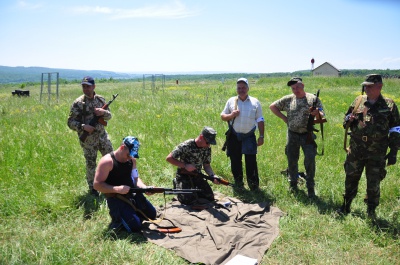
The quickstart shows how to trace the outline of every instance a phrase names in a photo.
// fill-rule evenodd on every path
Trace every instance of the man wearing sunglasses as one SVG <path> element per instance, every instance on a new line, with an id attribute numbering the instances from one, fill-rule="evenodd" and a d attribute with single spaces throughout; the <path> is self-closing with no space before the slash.
<path id="1" fill-rule="evenodd" d="M 173 165 L 177 166 L 178 168 L 176 175 L 173 181 L 174 188 L 179 189 L 201 189 L 201 192 L 190 194 L 178 194 L 178 200 L 183 204 L 190 205 L 198 203 L 205 203 L 214 201 L 214 195 L 210 186 L 204 178 L 189 173 L 201 172 L 202 168 L 207 175 L 213 177 L 214 173 L 211 166 L 211 145 L 216 145 L 216 131 L 212 128 L 206 126 L 196 138 L 187 140 L 175 147 L 173 151 L 166 157 L 166 161 Z M 212 182 L 215 184 L 220 184 L 216 179 Z M 186 174 L 181 172 L 189 172 Z"/>

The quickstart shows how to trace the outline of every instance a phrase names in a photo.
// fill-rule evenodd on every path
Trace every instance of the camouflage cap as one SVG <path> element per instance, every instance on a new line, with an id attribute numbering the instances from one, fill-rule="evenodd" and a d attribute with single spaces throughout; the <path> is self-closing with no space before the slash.
<path id="1" fill-rule="evenodd" d="M 216 145 L 216 135 L 217 133 L 213 128 L 205 126 L 202 131 L 201 133 L 207 142 L 208 143 L 214 145 Z"/>
<path id="2" fill-rule="evenodd" d="M 299 77 L 293 77 L 288 81 L 287 86 L 290 86 L 300 82 L 301 83 L 302 83 L 302 79 Z"/>
<path id="3" fill-rule="evenodd" d="M 91 86 L 95 84 L 95 82 L 93 78 L 89 76 L 85 76 L 82 80 L 81 84 L 83 85 L 84 84 Z"/>
<path id="4" fill-rule="evenodd" d="M 370 85 L 378 83 L 382 83 L 382 79 L 381 75 L 377 74 L 369 74 L 368 76 L 367 74 L 365 81 L 360 85 Z"/>
<path id="5" fill-rule="evenodd" d="M 140 145 L 139 141 L 136 137 L 132 136 L 128 136 L 123 139 L 123 144 L 127 147 L 128 147 L 130 154 L 130 156 L 135 158 L 139 158 L 138 152 L 139 150 Z"/>

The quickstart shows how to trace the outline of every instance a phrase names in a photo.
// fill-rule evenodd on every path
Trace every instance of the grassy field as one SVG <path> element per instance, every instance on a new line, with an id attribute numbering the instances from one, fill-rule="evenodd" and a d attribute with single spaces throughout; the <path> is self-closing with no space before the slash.
<path id="1" fill-rule="evenodd" d="M 173 252 L 147 242 L 140 234 L 128 235 L 115 239 L 107 234 L 106 228 L 110 220 L 104 199 L 98 200 L 87 194 L 84 158 L 75 132 L 71 131 L 66 124 L 71 102 L 83 93 L 79 84 L 60 85 L 59 103 L 53 94 L 49 102 L 45 95 L 40 103 L 40 86 L 29 86 L 25 88 L 31 90 L 31 97 L 13 97 L 10 92 L 19 86 L 0 86 L 0 264 L 190 264 Z M 352 206 L 353 213 L 345 217 L 338 216 L 334 211 L 342 202 L 342 194 L 344 190 L 344 159 L 342 118 L 350 103 L 360 92 L 361 77 L 331 78 L 309 77 L 304 79 L 306 92 L 314 93 L 320 88 L 320 97 L 324 105 L 328 121 L 325 125 L 325 155 L 317 157 L 316 187 L 317 199 L 313 201 L 307 198 L 305 185 L 300 187 L 302 191 L 298 196 L 288 193 L 288 180 L 279 173 L 286 168 L 284 149 L 286 138 L 286 128 L 283 122 L 271 113 L 268 107 L 275 100 L 291 92 L 286 85 L 288 78 L 267 78 L 251 81 L 250 94 L 261 101 L 266 122 L 265 144 L 259 150 L 258 160 L 262 193 L 256 195 L 248 191 L 236 195 L 228 186 L 213 186 L 214 190 L 250 202 L 269 201 L 287 214 L 280 220 L 280 234 L 266 253 L 261 264 L 400 264 L 400 191 L 399 164 L 389 167 L 387 176 L 381 186 L 381 205 L 377 208 L 378 224 L 372 224 L 366 217 L 366 207 L 363 202 L 365 191 L 365 177 L 361 181 L 358 195 Z M 123 137 L 130 135 L 136 135 L 141 142 L 140 157 L 138 166 L 141 177 L 147 184 L 163 187 L 171 187 L 175 168 L 164 160 L 174 146 L 187 139 L 196 137 L 205 125 L 215 128 L 218 132 L 217 145 L 213 147 L 213 158 L 212 165 L 216 173 L 233 182 L 228 157 L 220 150 L 223 143 L 226 125 L 219 116 L 228 98 L 235 95 L 235 80 L 183 82 L 167 81 L 164 89 L 142 89 L 142 82 L 116 83 L 100 83 L 95 90 L 109 101 L 114 93 L 120 94 L 110 107 L 113 115 L 107 129 L 114 147 L 118 147 Z M 393 98 L 399 104 L 400 79 L 387 79 L 382 94 Z M 162 196 L 156 195 L 149 198 L 156 206 L 164 204 Z M 321 145 L 321 139 L 318 133 L 317 143 Z M 303 172 L 302 157 L 299 166 Z"/>

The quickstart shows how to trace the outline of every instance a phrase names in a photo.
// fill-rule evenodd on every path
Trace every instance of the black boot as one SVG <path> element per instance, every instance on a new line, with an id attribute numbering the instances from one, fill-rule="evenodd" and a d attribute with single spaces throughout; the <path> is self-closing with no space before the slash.
<path id="1" fill-rule="evenodd" d="M 376 211 L 375 213 L 376 206 L 372 205 L 368 205 L 367 210 L 367 214 L 368 218 L 373 219 L 371 220 L 376 220 Z"/>
<path id="2" fill-rule="evenodd" d="M 315 197 L 315 191 L 313 187 L 312 188 L 308 188 L 308 197 L 311 199 Z"/>
<path id="3" fill-rule="evenodd" d="M 346 215 L 350 213 L 351 211 L 350 207 L 353 199 L 349 199 L 344 197 L 344 201 L 342 205 L 338 210 L 337 208 L 337 213 L 342 215 Z"/>
<path id="4" fill-rule="evenodd" d="M 298 183 L 294 181 L 290 181 L 290 189 L 289 187 L 290 192 L 295 193 L 297 193 L 299 191 L 298 187 Z"/>

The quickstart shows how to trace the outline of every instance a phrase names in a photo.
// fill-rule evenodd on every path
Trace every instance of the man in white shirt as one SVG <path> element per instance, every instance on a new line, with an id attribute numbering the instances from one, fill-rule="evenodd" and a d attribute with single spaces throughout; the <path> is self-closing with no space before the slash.
<path id="1" fill-rule="evenodd" d="M 262 108 L 260 102 L 255 98 L 248 95 L 249 89 L 248 79 L 244 78 L 239 78 L 237 81 L 237 96 L 229 98 L 221 114 L 221 118 L 223 121 L 227 121 L 232 128 L 232 132 L 227 142 L 227 154 L 230 158 L 231 162 L 231 170 L 235 180 L 235 187 L 242 190 L 244 187 L 243 179 L 242 154 L 245 154 L 245 162 L 247 181 L 250 190 L 256 191 L 259 190 L 259 177 L 256 157 L 257 151 L 257 147 L 263 145 L 264 141 L 264 119 L 262 113 Z M 259 136 L 257 140 L 256 138 L 255 131 L 258 126 Z"/>

